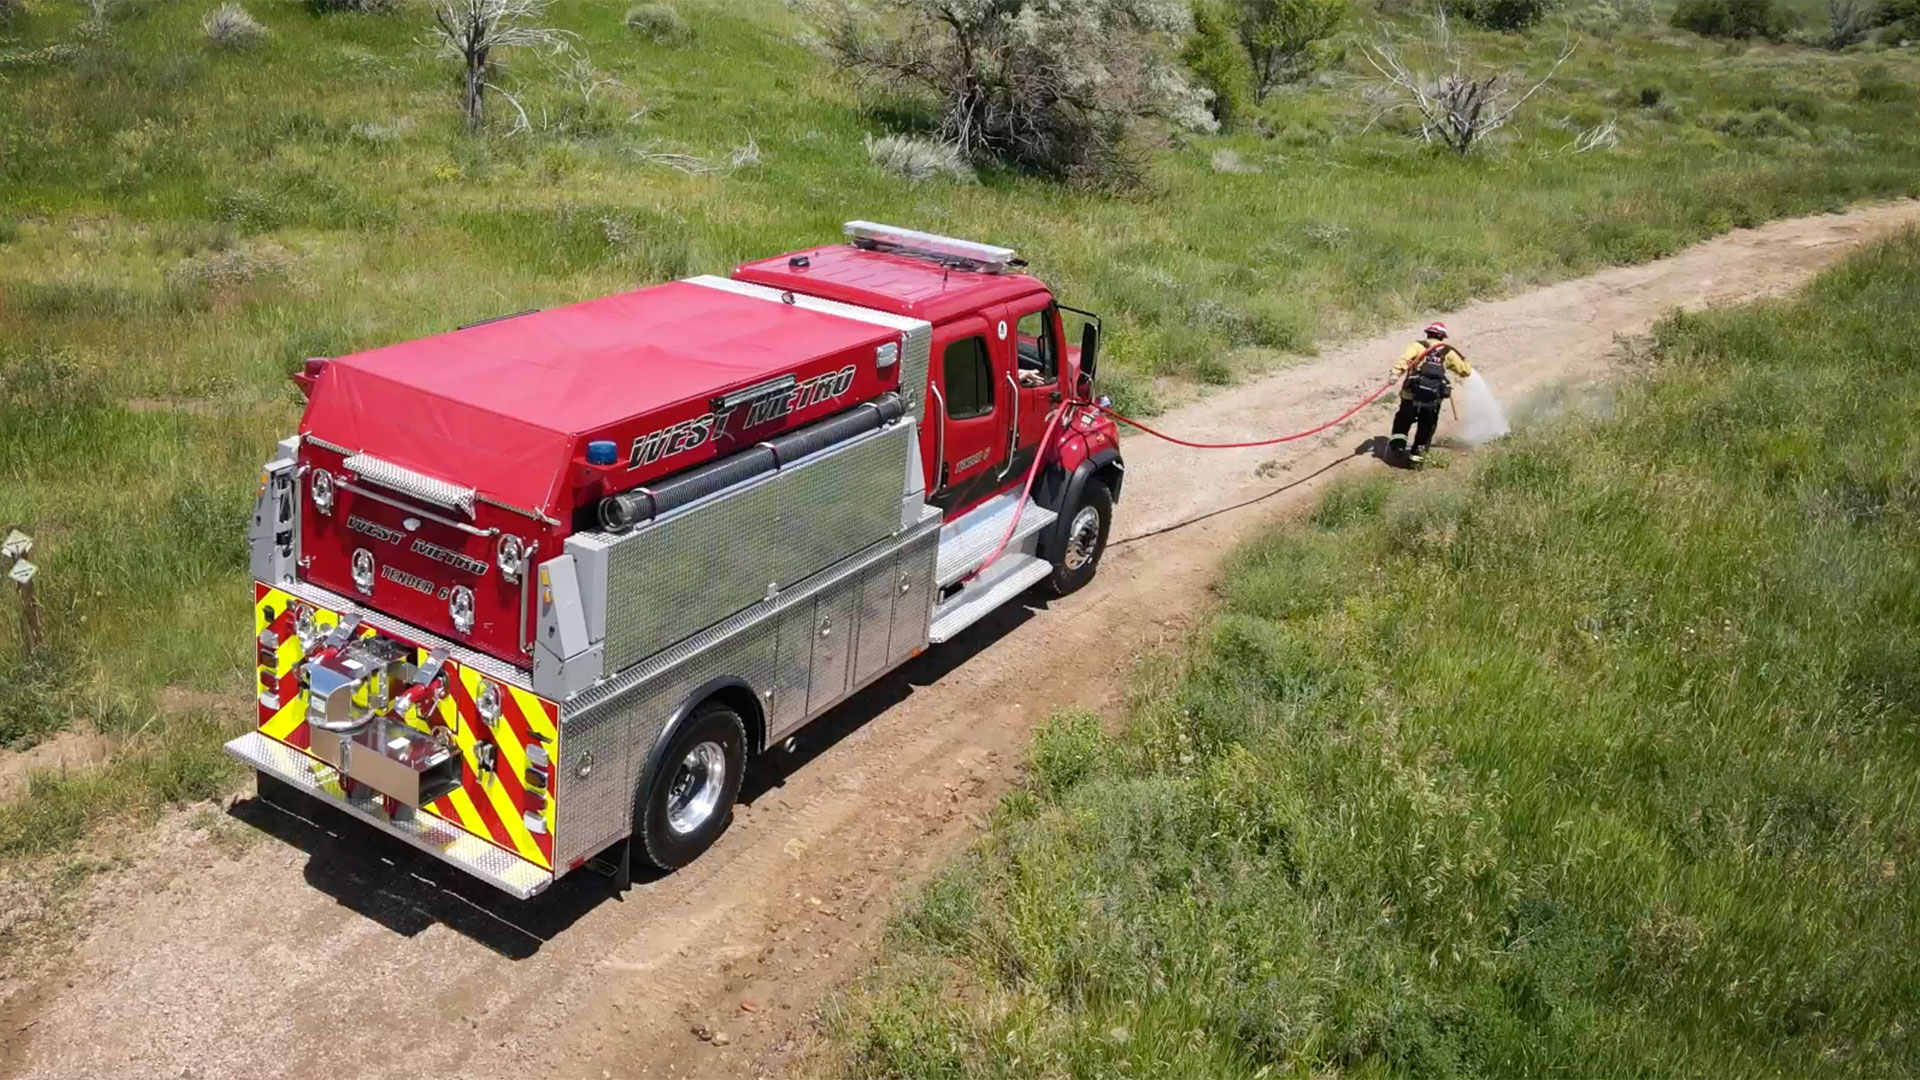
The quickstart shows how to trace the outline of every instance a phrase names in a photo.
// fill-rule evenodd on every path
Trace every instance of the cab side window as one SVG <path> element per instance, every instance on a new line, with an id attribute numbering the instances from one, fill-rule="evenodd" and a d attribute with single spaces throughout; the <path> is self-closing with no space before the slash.
<path id="1" fill-rule="evenodd" d="M 1057 351 L 1052 330 L 1053 322 L 1050 309 L 1044 309 L 1024 315 L 1018 320 L 1017 331 L 1018 366 L 1022 372 L 1038 374 L 1041 382 L 1052 383 L 1057 377 L 1058 370 Z"/>
<path id="2" fill-rule="evenodd" d="M 956 421 L 989 415 L 994 409 L 994 386 L 986 341 L 983 337 L 975 336 L 951 342 L 943 353 L 943 392 L 949 417 Z"/>

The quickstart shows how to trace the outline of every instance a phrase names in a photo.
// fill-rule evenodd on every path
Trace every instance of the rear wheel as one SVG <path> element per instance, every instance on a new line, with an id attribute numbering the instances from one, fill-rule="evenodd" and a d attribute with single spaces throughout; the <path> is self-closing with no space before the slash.
<path id="1" fill-rule="evenodd" d="M 661 869 L 675 869 L 690 863 L 712 845 L 728 827 L 743 776 L 746 756 L 745 726 L 739 714 L 722 704 L 711 702 L 700 707 L 679 725 L 638 798 L 635 816 L 635 854 Z"/>
<path id="2" fill-rule="evenodd" d="M 1088 480 L 1077 504 L 1072 509 L 1059 550 L 1052 554 L 1053 573 L 1047 580 L 1047 587 L 1055 596 L 1064 596 L 1076 591 L 1093 578 L 1107 543 L 1111 521 L 1112 497 L 1104 483 Z"/>

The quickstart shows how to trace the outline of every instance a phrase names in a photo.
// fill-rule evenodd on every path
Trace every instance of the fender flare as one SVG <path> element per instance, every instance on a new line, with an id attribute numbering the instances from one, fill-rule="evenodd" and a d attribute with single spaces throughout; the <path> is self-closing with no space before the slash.
<path id="1" fill-rule="evenodd" d="M 1058 498 L 1049 508 L 1055 510 L 1058 516 L 1042 536 L 1039 551 L 1041 556 L 1050 559 L 1064 547 L 1072 517 L 1072 509 L 1077 507 L 1085 487 L 1098 472 L 1121 461 L 1118 448 L 1106 447 L 1095 452 L 1082 461 L 1063 485 Z"/>
<path id="2" fill-rule="evenodd" d="M 709 680 L 687 694 L 671 713 L 646 754 L 642 769 L 637 773 L 635 786 L 637 810 L 639 797 L 645 786 L 650 784 L 661 762 L 667 746 L 683 721 L 696 709 L 722 691 L 737 688 L 758 703 L 759 698 L 749 683 L 737 676 L 721 676 Z M 742 716 L 746 739 L 745 753 L 749 758 L 756 755 L 754 717 Z"/>

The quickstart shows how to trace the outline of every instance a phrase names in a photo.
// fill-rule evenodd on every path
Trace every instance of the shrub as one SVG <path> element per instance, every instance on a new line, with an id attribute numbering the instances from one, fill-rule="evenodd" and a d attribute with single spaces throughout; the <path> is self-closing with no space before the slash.
<path id="1" fill-rule="evenodd" d="M 310 13 L 320 15 L 342 12 L 373 14 L 381 14 L 390 13 L 397 9 L 399 0 L 305 0 L 305 6 Z"/>
<path id="2" fill-rule="evenodd" d="M 954 4 L 938 0 L 796 0 L 818 28 L 818 42 L 839 68 L 881 91 L 931 102 L 937 117 L 937 137 L 974 164 L 991 162 L 1084 183 L 1117 186 L 1138 182 L 1142 168 L 1134 135 L 1138 121 L 1159 119 L 1207 132 L 1218 129 L 1202 91 L 1174 63 L 1173 50 L 1193 26 L 1188 0 L 1083 0 L 1070 4 L 1031 0 Z"/>
<path id="3" fill-rule="evenodd" d="M 683 16 L 670 4 L 661 2 L 637 3 L 627 11 L 624 21 L 629 30 L 646 37 L 657 44 L 682 44 L 691 38 L 691 31 Z"/>
<path id="4" fill-rule="evenodd" d="M 1903 38 L 1920 38 L 1920 0 L 1885 0 L 1879 11 L 1879 22 L 1893 31 L 1892 37 L 1896 40 Z"/>
<path id="5" fill-rule="evenodd" d="M 266 28 L 259 23 L 238 3 L 229 2 L 209 11 L 203 18 L 202 27 L 207 40 L 215 46 L 224 49 L 243 48 L 256 42 L 266 34 Z"/>
<path id="6" fill-rule="evenodd" d="M 1670 20 L 1672 26 L 1708 37 L 1741 40 L 1758 37 L 1772 39 L 1782 38 L 1792 27 L 1792 19 L 1788 12 L 1776 5 L 1774 0 L 1681 0 Z"/>
<path id="7" fill-rule="evenodd" d="M 1653 24 L 1655 14 L 1652 0 L 1598 0 L 1582 17 L 1582 23 L 1589 26 L 1610 27 L 1641 27 Z"/>
<path id="8" fill-rule="evenodd" d="M 1805 139 L 1809 137 L 1809 130 L 1778 108 L 1768 107 L 1724 116 L 1715 123 L 1715 128 L 1722 133 L 1739 138 L 1776 138 Z"/>
<path id="9" fill-rule="evenodd" d="M 933 140 L 908 136 L 890 135 L 877 138 L 869 136 L 865 143 L 870 159 L 877 166 L 915 183 L 942 176 L 961 182 L 970 182 L 976 178 L 974 172 L 955 146 Z"/>
<path id="10" fill-rule="evenodd" d="M 1193 9 L 1194 30 L 1181 53 L 1181 58 L 1199 83 L 1213 94 L 1209 109 L 1223 128 L 1246 114 L 1248 92 L 1253 86 L 1254 73 L 1247 51 L 1233 31 L 1223 10 L 1210 0 L 1196 0 Z"/>
<path id="11" fill-rule="evenodd" d="M 1529 29 L 1538 23 L 1557 6 L 1557 0 L 1448 0 L 1445 6 L 1448 12 L 1484 29 L 1505 32 L 1520 32 Z"/>
<path id="12" fill-rule="evenodd" d="M 0 25 L 8 24 L 17 18 L 24 11 L 23 0 L 0 0 Z"/>
<path id="13" fill-rule="evenodd" d="M 1341 25 L 1349 12 L 1349 0 L 1238 0 L 1241 12 L 1240 36 L 1252 60 L 1256 95 L 1263 100 L 1279 82 L 1302 79 L 1318 65 L 1325 40 Z"/>
<path id="14" fill-rule="evenodd" d="M 1210 166 L 1215 173 L 1246 175 L 1260 172 L 1257 166 L 1247 161 L 1235 150 L 1223 147 L 1215 150 L 1210 157 Z"/>
<path id="15" fill-rule="evenodd" d="M 1028 778 L 1034 788 L 1048 798 L 1056 800 L 1076 786 L 1100 773 L 1111 744 L 1102 728 L 1098 714 L 1078 711 L 1054 715 L 1036 732 L 1029 755 Z"/>

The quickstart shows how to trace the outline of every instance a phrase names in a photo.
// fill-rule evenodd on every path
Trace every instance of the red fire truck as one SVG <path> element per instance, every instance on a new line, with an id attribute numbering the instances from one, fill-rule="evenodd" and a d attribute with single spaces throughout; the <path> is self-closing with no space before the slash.
<path id="1" fill-rule="evenodd" d="M 633 858 L 670 869 L 692 861 L 726 829 L 747 763 L 871 681 L 1038 585 L 1064 595 L 1096 572 L 1124 474 L 1113 423 L 1091 406 L 1100 322 L 1058 302 L 1009 249 L 856 221 L 841 243 L 742 265 L 729 278 L 703 276 L 331 359 L 310 360 L 297 379 L 309 397 L 302 423 L 266 466 L 249 537 L 255 586 L 259 725 L 226 748 L 259 773 L 264 796 L 310 795 L 524 899 L 592 859 L 624 876 Z"/>

